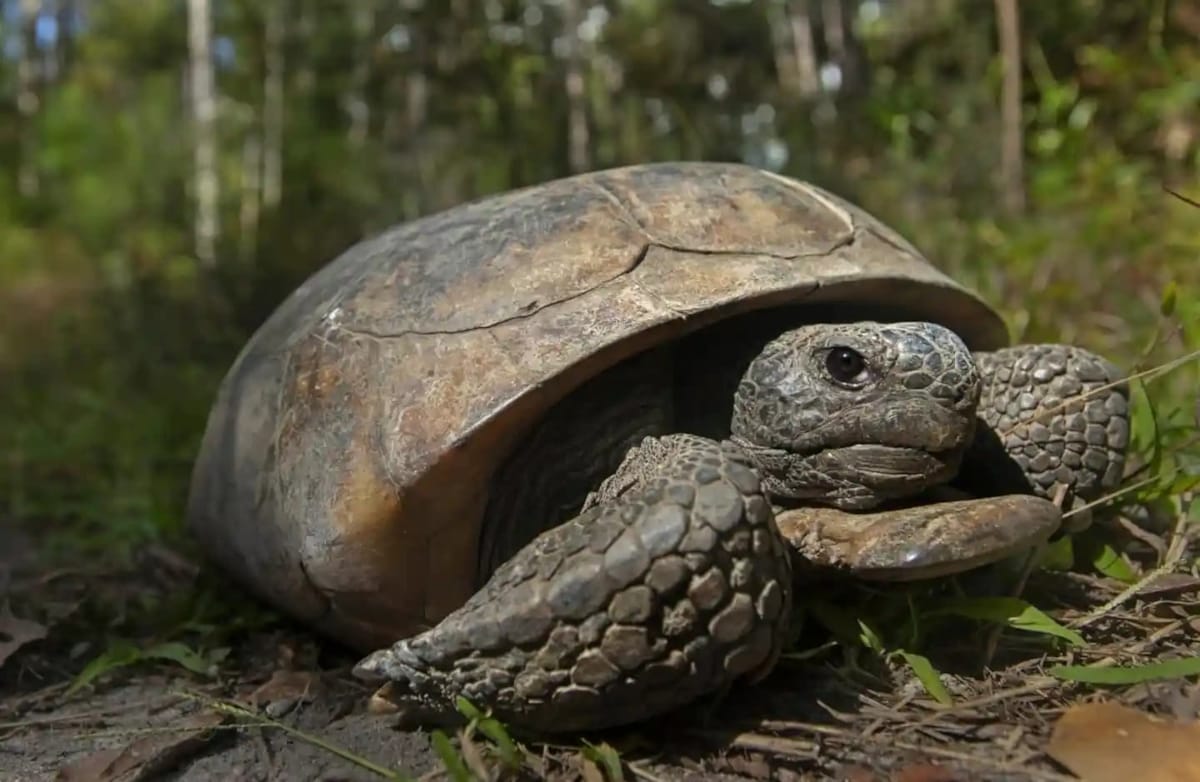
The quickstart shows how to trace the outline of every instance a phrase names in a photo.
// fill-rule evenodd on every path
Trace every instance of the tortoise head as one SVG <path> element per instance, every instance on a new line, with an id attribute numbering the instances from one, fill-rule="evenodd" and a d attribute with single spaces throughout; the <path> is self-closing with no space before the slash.
<path id="1" fill-rule="evenodd" d="M 857 510 L 868 509 L 890 499 L 909 496 L 953 478 L 974 435 L 982 382 L 970 350 L 953 331 L 928 322 L 889 323 L 862 322 L 847 324 L 817 324 L 789 330 L 766 344 L 745 370 L 735 394 L 731 425 L 733 440 L 748 450 L 764 474 L 764 488 L 779 500 L 803 500 Z"/>

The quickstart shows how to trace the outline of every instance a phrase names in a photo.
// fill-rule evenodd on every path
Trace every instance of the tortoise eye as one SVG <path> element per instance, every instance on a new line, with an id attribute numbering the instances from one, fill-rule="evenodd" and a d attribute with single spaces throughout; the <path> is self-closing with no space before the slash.
<path id="1" fill-rule="evenodd" d="M 867 366 L 866 361 L 860 353 L 848 347 L 839 346 L 832 348 L 827 352 L 825 362 L 826 369 L 834 381 L 843 384 L 859 385 L 865 382 L 867 378 Z"/>

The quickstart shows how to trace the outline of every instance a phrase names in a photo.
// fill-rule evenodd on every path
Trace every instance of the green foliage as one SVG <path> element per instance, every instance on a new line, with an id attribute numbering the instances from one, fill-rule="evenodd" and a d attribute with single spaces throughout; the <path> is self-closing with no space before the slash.
<path id="1" fill-rule="evenodd" d="M 467 767 L 465 760 L 444 731 L 434 730 L 431 736 L 431 745 L 441 761 L 444 768 L 454 782 L 472 782 L 473 777 Z"/>
<path id="2" fill-rule="evenodd" d="M 128 641 L 119 640 L 112 642 L 105 651 L 87 664 L 71 683 L 64 695 L 69 697 L 105 674 L 121 668 L 148 661 L 164 661 L 173 663 L 198 676 L 215 677 L 217 667 L 230 651 L 227 647 L 214 648 L 204 655 L 181 642 L 168 642 L 142 648 Z"/>
<path id="3" fill-rule="evenodd" d="M 1073 682 L 1104 685 L 1126 685 L 1146 683 L 1151 681 L 1179 679 L 1200 675 L 1200 657 L 1184 657 L 1133 666 L 1108 666 L 1064 665 L 1052 667 L 1047 671 L 1050 675 Z"/>
<path id="4" fill-rule="evenodd" d="M 1020 631 L 1056 644 L 1084 647 L 1087 643 L 1079 633 L 1063 625 L 1026 600 L 1016 597 L 972 596 L 964 594 L 955 578 L 879 591 L 860 586 L 830 598 L 808 596 L 799 600 L 797 607 L 801 616 L 813 619 L 840 646 L 851 669 L 858 670 L 862 651 L 869 661 L 900 663 L 908 668 L 932 698 L 942 704 L 951 704 L 952 698 L 943 681 L 941 668 L 950 660 L 937 654 L 946 651 L 937 640 L 962 631 L 962 620 L 987 628 L 1002 627 Z M 833 647 L 826 643 L 818 649 L 788 652 L 783 659 L 806 662 Z M 979 650 L 979 646 L 971 643 L 968 648 Z"/>
<path id="5" fill-rule="evenodd" d="M 65 637 L 83 638 L 99 636 L 95 645 L 82 641 L 79 650 L 92 655 L 71 682 L 65 694 L 67 698 L 96 683 L 100 677 L 133 666 L 168 666 L 208 680 L 218 677 L 229 653 L 246 634 L 269 629 L 279 622 L 279 616 L 260 603 L 245 600 L 244 595 L 234 587 L 208 574 L 202 574 L 198 581 L 180 589 L 180 583 L 164 584 L 160 590 L 143 583 L 126 583 L 128 577 L 82 595 L 69 614 L 55 625 Z"/>
<path id="6" fill-rule="evenodd" d="M 625 778 L 624 771 L 619 753 L 615 748 L 606 742 L 598 744 L 593 744 L 585 740 L 581 752 L 584 758 L 593 763 L 599 768 L 603 770 L 606 779 L 610 782 L 624 782 Z"/>
<path id="7" fill-rule="evenodd" d="M 471 780 L 496 778 L 491 763 L 498 762 L 500 770 L 516 775 L 523 770 L 526 758 L 524 750 L 512 739 L 504 725 L 498 720 L 480 710 L 465 698 L 460 696 L 456 701 L 456 710 L 469 721 L 458 734 L 461 749 L 444 731 L 434 730 L 431 735 L 431 745 L 451 779 L 467 781 Z M 482 749 L 475 742 L 475 738 L 481 734 L 488 741 Z"/>
<path id="8" fill-rule="evenodd" d="M 950 694 L 942 682 L 938 672 L 927 656 L 901 649 L 895 653 L 906 662 L 931 697 L 943 705 L 949 705 L 953 702 Z"/>
<path id="9" fill-rule="evenodd" d="M 1060 638 L 1075 646 L 1081 646 L 1086 643 L 1078 633 L 1059 624 L 1041 610 L 1021 599 L 1008 597 L 971 597 L 939 601 L 931 604 L 923 614 L 926 620 L 943 615 L 950 615 L 999 624 L 1019 630 Z"/>
<path id="10" fill-rule="evenodd" d="M 460 696 L 456 701 L 456 709 L 469 720 L 465 733 L 469 735 L 477 731 L 489 739 L 503 765 L 512 770 L 518 770 L 522 764 L 522 755 L 516 744 L 500 721 L 483 713 L 465 698 Z"/>
<path id="11" fill-rule="evenodd" d="M 192 129 L 184 78 L 188 60 L 184 4 L 117 0 L 88 4 L 87 24 L 45 53 L 33 116 L 17 112 L 18 58 L 0 60 L 0 161 L 36 172 L 37 189 L 24 193 L 10 176 L 0 186 L 0 349 L 0 514 L 50 533 L 50 545 L 119 556 L 138 541 L 177 533 L 184 511 L 190 467 L 217 386 L 243 342 L 290 290 L 352 242 L 391 224 L 486 194 L 569 174 L 570 112 L 583 111 L 589 168 L 677 158 L 744 160 L 817 181 L 859 202 L 906 235 L 951 274 L 979 290 L 1006 314 L 1016 339 L 1077 341 L 1128 367 L 1151 367 L 1200 346 L 1200 209 L 1163 192 L 1164 183 L 1192 197 L 1200 161 L 1197 103 L 1200 51 L 1188 34 L 1189 19 L 1167 3 L 1077 1 L 1023 5 L 1024 147 L 1029 208 L 1024 214 L 1000 215 L 994 174 L 999 164 L 998 64 L 993 21 L 970 5 L 914 0 L 882 4 L 880 16 L 852 18 L 861 3 L 843 0 L 853 23 L 839 53 L 830 37 L 818 40 L 818 57 L 842 67 L 845 90 L 807 95 L 793 84 L 791 27 L 778 2 L 579 2 L 582 93 L 572 107 L 562 49 L 567 4 L 528 0 L 480 3 L 360 2 L 354 12 L 324 3 L 213 3 L 218 92 L 219 266 L 202 270 L 192 255 L 194 204 Z M 1168 505 L 1200 480 L 1200 458 L 1189 438 L 1200 374 L 1194 361 L 1138 387 L 1135 449 L 1147 456 L 1149 481 L 1121 499 Z M 1128 578 L 1110 551 L 1083 546 L 1102 572 Z M 271 85 L 282 90 L 281 128 L 272 136 Z M 277 151 L 279 198 L 267 191 Z M 278 50 L 272 50 L 272 19 L 283 19 Z"/>
<path id="12" fill-rule="evenodd" d="M 1129 564 L 1121 557 L 1119 552 L 1109 543 L 1096 541 L 1093 537 L 1080 539 L 1092 543 L 1090 555 L 1088 559 L 1096 571 L 1104 575 L 1125 583 L 1134 583 L 1137 579 L 1137 574 Z"/>

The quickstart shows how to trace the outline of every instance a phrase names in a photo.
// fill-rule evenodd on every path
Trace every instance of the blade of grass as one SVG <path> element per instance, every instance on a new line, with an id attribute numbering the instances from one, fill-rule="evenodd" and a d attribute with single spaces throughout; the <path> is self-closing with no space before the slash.
<path id="1" fill-rule="evenodd" d="M 394 771 L 353 753 L 320 737 L 306 732 L 232 702 L 210 698 L 200 693 L 181 691 L 178 696 L 201 704 L 208 708 L 241 721 L 263 725 L 278 729 L 304 742 L 337 756 L 358 767 L 394 782 L 415 782 L 415 779 L 398 771 Z"/>
<path id="2" fill-rule="evenodd" d="M 947 706 L 952 705 L 953 700 L 943 684 L 937 670 L 926 656 L 904 650 L 897 650 L 897 654 L 902 657 L 930 695 L 938 702 Z"/>
<path id="3" fill-rule="evenodd" d="M 435 730 L 431 737 L 431 745 L 441 761 L 447 772 L 455 782 L 472 782 L 473 777 L 467 767 L 465 762 L 447 735 L 442 730 Z"/>
<path id="4" fill-rule="evenodd" d="M 1168 679 L 1177 679 L 1200 675 L 1200 657 L 1188 657 L 1124 667 L 1112 666 L 1063 665 L 1050 668 L 1047 673 L 1058 678 L 1079 683 L 1117 685 L 1139 684 L 1150 681 Z"/>
<path id="5" fill-rule="evenodd" d="M 926 616 L 954 615 L 977 620 L 1002 623 L 1012 628 L 1059 638 L 1077 646 L 1085 646 L 1085 640 L 1075 631 L 1060 624 L 1039 609 L 1022 599 L 1007 597 L 975 597 L 954 599 L 942 602 L 926 612 Z"/>

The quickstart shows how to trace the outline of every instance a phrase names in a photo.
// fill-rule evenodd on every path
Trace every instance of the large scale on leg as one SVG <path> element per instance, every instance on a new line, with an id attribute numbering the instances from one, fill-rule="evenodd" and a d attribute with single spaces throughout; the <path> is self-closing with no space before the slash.
<path id="1" fill-rule="evenodd" d="M 298 289 L 261 328 L 232 366 L 213 409 L 194 473 L 188 523 L 215 561 L 255 594 L 368 656 L 360 673 L 392 679 L 416 709 L 446 710 L 460 693 L 532 730 L 573 730 L 648 718 L 725 684 L 767 673 L 778 653 L 793 564 L 836 552 L 835 565 L 876 578 L 909 578 L 976 566 L 1042 540 L 1059 526 L 1056 492 L 1091 498 L 1120 477 L 1127 430 L 1126 397 L 1113 367 L 1084 351 L 1060 346 L 1006 347 L 1004 324 L 986 304 L 932 266 L 903 239 L 849 203 L 810 185 L 738 165 L 689 163 L 640 166 L 588 174 L 486 199 L 397 227 L 346 251 Z M 961 492 L 956 505 L 928 505 L 924 491 L 949 484 Z"/>

